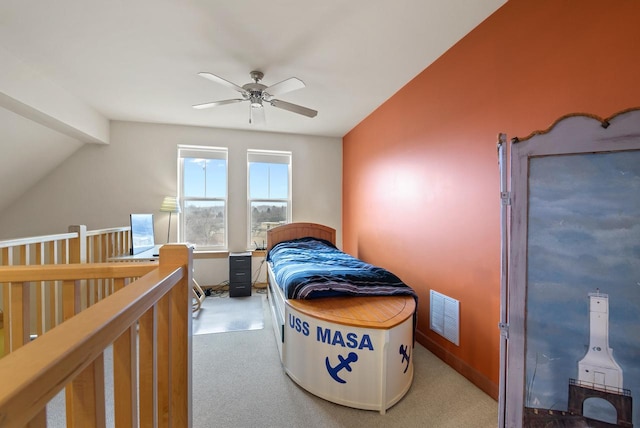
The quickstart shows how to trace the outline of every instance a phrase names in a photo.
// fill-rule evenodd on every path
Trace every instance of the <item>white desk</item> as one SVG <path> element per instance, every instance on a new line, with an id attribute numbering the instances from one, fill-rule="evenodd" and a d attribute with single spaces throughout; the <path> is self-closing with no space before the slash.
<path id="1" fill-rule="evenodd" d="M 126 255 L 111 257 L 106 260 L 109 262 L 115 262 L 138 261 L 158 261 L 160 256 L 154 255 L 152 251 L 148 251 L 150 252 L 145 252 L 134 255 Z"/>
<path id="2" fill-rule="evenodd" d="M 108 260 L 109 262 L 114 261 L 159 261 L 159 252 L 160 246 L 155 247 L 150 249 L 139 253 L 134 255 L 127 254 L 109 258 Z"/>
<path id="3" fill-rule="evenodd" d="M 134 255 L 125 255 L 108 258 L 108 262 L 130 262 L 153 261 L 157 262 L 159 259 L 159 248 L 153 248 Z M 195 301 L 193 304 L 193 313 L 200 309 L 205 297 L 205 293 L 194 278 L 192 278 L 193 283 L 192 288 L 193 296 Z"/>

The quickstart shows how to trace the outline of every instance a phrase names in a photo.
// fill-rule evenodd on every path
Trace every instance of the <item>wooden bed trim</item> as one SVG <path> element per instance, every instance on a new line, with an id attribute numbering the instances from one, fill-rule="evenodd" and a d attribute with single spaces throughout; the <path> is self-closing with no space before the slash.
<path id="1" fill-rule="evenodd" d="M 416 308 L 415 299 L 411 296 L 379 296 L 351 297 L 347 296 L 305 300 L 287 299 L 286 304 L 307 315 L 326 322 L 362 328 L 383 329 L 390 329 L 402 323 L 412 316 Z"/>
<path id="2" fill-rule="evenodd" d="M 273 228 L 267 231 L 267 253 L 274 246 L 280 242 L 305 237 L 312 237 L 326 240 L 335 245 L 336 239 L 336 230 L 327 226 L 315 223 L 301 222 L 287 224 Z"/>

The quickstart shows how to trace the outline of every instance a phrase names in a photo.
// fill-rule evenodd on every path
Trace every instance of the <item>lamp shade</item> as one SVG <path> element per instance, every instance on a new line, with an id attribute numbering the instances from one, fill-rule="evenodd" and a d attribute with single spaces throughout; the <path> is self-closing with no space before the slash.
<path id="1" fill-rule="evenodd" d="M 163 212 L 177 213 L 181 212 L 180 207 L 180 206 L 176 197 L 170 196 L 166 196 L 164 199 L 160 208 L 160 211 Z"/>

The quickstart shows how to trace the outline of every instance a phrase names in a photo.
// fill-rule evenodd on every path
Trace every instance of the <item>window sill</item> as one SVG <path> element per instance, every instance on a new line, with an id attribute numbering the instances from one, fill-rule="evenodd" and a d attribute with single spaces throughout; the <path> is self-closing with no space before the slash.
<path id="1" fill-rule="evenodd" d="M 214 250 L 194 250 L 193 257 L 195 259 L 209 259 L 224 258 L 228 258 L 230 252 L 225 250 L 226 251 Z M 266 250 L 246 250 L 252 253 L 252 257 L 266 257 Z"/>
<path id="2" fill-rule="evenodd" d="M 193 259 L 200 259 L 221 258 L 227 258 L 229 254 L 229 251 L 211 250 L 194 250 L 193 255 Z"/>

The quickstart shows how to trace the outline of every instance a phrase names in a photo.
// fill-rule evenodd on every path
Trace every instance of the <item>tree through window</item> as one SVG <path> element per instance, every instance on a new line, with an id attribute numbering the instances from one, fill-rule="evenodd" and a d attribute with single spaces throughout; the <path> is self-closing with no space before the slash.
<path id="1" fill-rule="evenodd" d="M 180 187 L 180 201 L 182 210 L 180 234 L 180 241 L 195 244 L 198 248 L 221 249 L 227 249 L 227 148 L 221 148 L 194 146 L 179 146 L 178 152 L 181 183 Z"/>
<path id="2" fill-rule="evenodd" d="M 248 178 L 249 232 L 249 248 L 264 248 L 266 244 L 266 231 L 273 227 L 290 222 L 291 216 L 291 182 L 290 178 L 291 160 L 291 152 L 262 151 L 250 150 L 248 154 Z"/>

